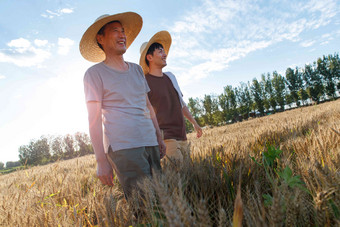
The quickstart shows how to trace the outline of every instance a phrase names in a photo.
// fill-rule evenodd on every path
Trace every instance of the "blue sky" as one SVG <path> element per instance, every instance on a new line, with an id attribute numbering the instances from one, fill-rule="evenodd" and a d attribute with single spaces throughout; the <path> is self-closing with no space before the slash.
<path id="1" fill-rule="evenodd" d="M 340 2 L 336 0 L 303 0 L 299 1 L 277 0 L 265 1 L 199 0 L 195 1 L 183 0 L 166 0 L 162 1 L 140 0 L 101 1 L 77 0 L 68 1 L 60 0 L 31 1 L 8 0 L 0 0 L 0 9 L 0 161 L 5 162 L 18 160 L 18 148 L 22 145 L 27 145 L 31 139 L 36 139 L 43 135 L 62 135 L 88 131 L 87 115 L 83 91 L 83 76 L 87 68 L 94 64 L 82 58 L 79 52 L 79 42 L 86 29 L 101 15 L 131 11 L 139 13 L 143 18 L 143 27 L 139 35 L 125 54 L 125 60 L 137 63 L 139 59 L 139 49 L 142 43 L 148 40 L 155 33 L 162 30 L 169 30 L 173 40 L 168 59 L 168 65 L 164 71 L 171 71 L 176 75 L 186 100 L 190 97 L 201 98 L 206 94 L 221 94 L 225 85 L 238 86 L 240 82 L 250 81 L 255 77 L 260 78 L 261 74 L 276 70 L 283 75 L 287 67 L 302 67 L 307 63 L 311 63 L 323 55 L 339 53 L 340 41 Z"/>

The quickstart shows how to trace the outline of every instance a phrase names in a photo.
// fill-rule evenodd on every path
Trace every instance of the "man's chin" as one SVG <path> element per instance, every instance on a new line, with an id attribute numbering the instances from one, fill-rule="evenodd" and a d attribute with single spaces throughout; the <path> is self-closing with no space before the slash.
<path id="1" fill-rule="evenodd" d="M 117 52 L 119 55 L 123 55 L 126 51 L 126 49 L 119 49 L 121 50 L 117 50 Z"/>

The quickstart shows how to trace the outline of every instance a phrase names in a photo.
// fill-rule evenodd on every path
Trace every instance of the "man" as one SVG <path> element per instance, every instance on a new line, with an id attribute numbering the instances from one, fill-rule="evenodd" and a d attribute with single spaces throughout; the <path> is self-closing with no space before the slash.
<path id="1" fill-rule="evenodd" d="M 131 12 L 101 16 L 87 29 L 80 42 L 80 52 L 85 59 L 94 62 L 99 62 L 87 70 L 84 77 L 84 86 L 88 115 L 90 135 L 97 162 L 97 175 L 103 184 L 113 186 L 113 168 L 128 200 L 133 190 L 137 186 L 137 181 L 147 176 L 151 176 L 153 170 L 160 170 L 160 160 L 165 154 L 165 147 L 155 115 L 147 95 L 149 88 L 139 65 L 124 61 L 123 55 L 141 30 L 142 24 L 142 18 L 138 14 Z"/>
<path id="2" fill-rule="evenodd" d="M 166 31 L 162 31 L 155 34 L 148 42 L 144 43 L 141 47 L 140 65 L 142 66 L 146 79 L 151 90 L 148 94 L 151 103 L 154 109 L 160 127 L 164 134 L 164 141 L 166 145 L 166 156 L 177 161 L 181 164 L 183 163 L 183 156 L 188 154 L 189 146 L 187 142 L 184 117 L 186 117 L 193 125 L 197 133 L 198 138 L 202 136 L 202 130 L 190 113 L 182 97 L 182 93 L 179 87 L 175 76 L 169 72 L 163 73 L 163 69 L 167 64 L 166 59 L 171 43 L 171 35 Z"/>

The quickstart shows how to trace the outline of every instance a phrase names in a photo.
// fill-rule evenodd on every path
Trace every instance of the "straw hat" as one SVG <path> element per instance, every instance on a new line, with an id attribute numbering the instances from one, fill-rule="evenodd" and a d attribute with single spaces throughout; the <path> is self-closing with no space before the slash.
<path id="1" fill-rule="evenodd" d="M 149 72 L 149 68 L 147 64 L 146 65 L 145 57 L 148 50 L 150 46 L 154 43 L 160 43 L 163 47 L 166 54 L 168 55 L 169 50 L 171 45 L 171 41 L 172 41 L 170 33 L 166 31 L 161 31 L 157 33 L 147 42 L 143 43 L 140 49 L 140 53 L 141 53 L 139 64 L 140 64 L 143 70 L 144 74 L 146 74 Z"/>
<path id="2" fill-rule="evenodd" d="M 99 47 L 97 43 L 96 36 L 99 30 L 106 24 L 110 22 L 115 20 L 120 21 L 124 29 L 126 36 L 126 49 L 130 46 L 139 33 L 142 27 L 143 21 L 140 15 L 136 13 L 132 12 L 127 12 L 111 15 L 106 14 L 99 17 L 96 20 L 86 31 L 83 35 L 79 45 L 79 48 L 82 56 L 87 60 L 93 62 L 100 62 L 105 60 L 105 54 L 103 50 Z"/>

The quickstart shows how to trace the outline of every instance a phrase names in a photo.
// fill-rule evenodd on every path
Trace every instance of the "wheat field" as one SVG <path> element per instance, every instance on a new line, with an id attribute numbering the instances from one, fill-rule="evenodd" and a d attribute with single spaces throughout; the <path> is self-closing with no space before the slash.
<path id="1" fill-rule="evenodd" d="M 127 202 L 116 178 L 114 187 L 103 186 L 96 177 L 96 163 L 93 155 L 26 169 L 0 176 L 0 226 L 234 226 L 340 226 L 340 100 L 331 102 L 292 110 L 225 126 L 205 129 L 203 137 L 199 139 L 195 138 L 195 134 L 189 134 L 188 138 L 191 144 L 191 154 L 185 158 L 184 166 L 180 168 L 174 162 L 163 163 L 163 173 L 139 183 L 143 191 Z M 136 217 L 136 211 L 143 214 Z"/>

